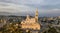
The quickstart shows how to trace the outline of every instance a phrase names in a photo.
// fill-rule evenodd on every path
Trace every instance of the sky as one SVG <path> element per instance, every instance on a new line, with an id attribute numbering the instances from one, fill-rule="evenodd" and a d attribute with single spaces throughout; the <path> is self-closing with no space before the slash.
<path id="1" fill-rule="evenodd" d="M 36 9 L 37 8 L 38 8 L 39 16 L 60 16 L 60 0 L 0 0 L 0 12 L 4 12 L 17 13 L 15 14 L 19 13 L 17 14 L 22 13 L 23 14 L 27 13 L 31 14 L 31 15 L 35 13 Z"/>

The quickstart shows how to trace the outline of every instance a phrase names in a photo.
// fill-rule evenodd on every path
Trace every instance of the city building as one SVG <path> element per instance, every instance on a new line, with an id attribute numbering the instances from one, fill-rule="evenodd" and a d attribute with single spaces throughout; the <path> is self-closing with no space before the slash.
<path id="1" fill-rule="evenodd" d="M 27 29 L 36 30 L 40 30 L 40 24 L 38 22 L 38 9 L 36 9 L 35 18 L 30 18 L 28 14 L 26 20 L 23 20 L 21 23 L 21 28 L 23 29 Z"/>

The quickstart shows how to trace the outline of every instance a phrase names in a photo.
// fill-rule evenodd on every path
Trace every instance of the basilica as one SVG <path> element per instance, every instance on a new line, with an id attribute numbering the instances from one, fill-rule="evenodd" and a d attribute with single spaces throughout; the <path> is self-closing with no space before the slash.
<path id="1" fill-rule="evenodd" d="M 30 18 L 30 17 L 31 16 L 27 15 L 26 19 L 21 22 L 21 28 L 24 29 L 29 29 L 36 30 L 40 30 L 40 24 L 38 22 L 38 9 L 36 9 L 35 17 L 34 18 Z"/>

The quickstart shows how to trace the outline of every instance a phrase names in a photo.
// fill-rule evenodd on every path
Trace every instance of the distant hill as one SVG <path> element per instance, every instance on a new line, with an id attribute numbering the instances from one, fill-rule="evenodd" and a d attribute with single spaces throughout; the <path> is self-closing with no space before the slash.
<path id="1" fill-rule="evenodd" d="M 7 15 L 12 15 L 12 13 L 6 12 L 0 12 L 0 15 L 9 16 Z"/>

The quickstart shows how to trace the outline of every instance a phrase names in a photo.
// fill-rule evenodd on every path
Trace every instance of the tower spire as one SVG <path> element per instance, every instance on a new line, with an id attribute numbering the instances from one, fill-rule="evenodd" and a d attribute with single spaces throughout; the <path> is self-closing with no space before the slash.
<path id="1" fill-rule="evenodd" d="M 35 18 L 36 22 L 38 22 L 38 8 L 36 9 Z"/>

